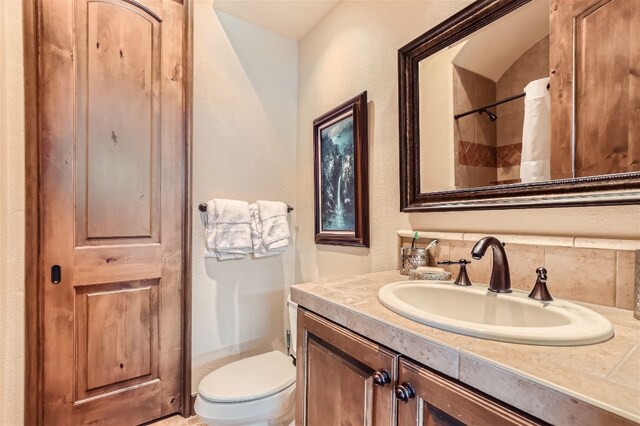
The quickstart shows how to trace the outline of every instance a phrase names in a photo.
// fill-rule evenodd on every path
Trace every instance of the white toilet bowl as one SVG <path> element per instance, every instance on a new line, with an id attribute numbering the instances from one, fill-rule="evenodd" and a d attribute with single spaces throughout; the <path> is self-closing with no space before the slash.
<path id="1" fill-rule="evenodd" d="M 200 382 L 194 410 L 202 420 L 209 425 L 241 425 L 245 426 L 288 425 L 294 420 L 295 369 L 290 358 L 278 350 L 233 362 L 211 373 Z"/>
<path id="2" fill-rule="evenodd" d="M 277 350 L 240 360 L 224 366 L 208 374 L 199 384 L 195 407 L 195 412 L 207 425 L 214 426 L 287 426 L 293 423 L 295 412 L 295 382 L 296 370 L 291 358 Z M 289 300 L 289 309 L 295 313 L 297 305 Z M 292 316 L 292 333 L 295 337 L 295 315 Z"/>

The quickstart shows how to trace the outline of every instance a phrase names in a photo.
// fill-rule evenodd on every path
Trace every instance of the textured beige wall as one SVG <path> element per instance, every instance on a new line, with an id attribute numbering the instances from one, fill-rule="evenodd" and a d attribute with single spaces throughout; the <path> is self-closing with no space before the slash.
<path id="1" fill-rule="evenodd" d="M 601 207 L 403 214 L 399 212 L 397 49 L 469 3 L 465 1 L 444 1 L 416 2 L 342 2 L 299 43 L 299 88 L 297 178 L 298 236 L 296 270 L 296 281 L 307 281 L 322 277 L 394 269 L 396 258 L 396 230 L 405 228 L 460 231 L 484 233 L 511 233 L 640 238 L 640 206 Z M 312 120 L 362 90 L 368 90 L 369 107 L 370 193 L 371 249 L 354 249 L 315 245 L 313 226 L 313 181 Z"/>
<path id="2" fill-rule="evenodd" d="M 24 333 L 24 129 L 24 114 L 22 36 L 22 3 L 18 0 L 0 1 L 0 425 L 18 425 L 23 423 Z"/>
<path id="3" fill-rule="evenodd" d="M 295 207 L 295 171 L 297 87 L 297 47 L 295 42 L 224 13 L 214 11 L 211 0 L 195 1 L 194 50 L 193 192 L 194 204 L 214 197 L 247 200 L 265 199 L 282 200 Z M 203 224 L 194 205 L 193 213 L 193 391 L 209 371 L 231 360 L 282 346 L 284 330 L 284 303 L 288 288 L 293 282 L 295 248 L 291 246 L 284 255 L 268 258 L 221 261 L 203 258 Z M 290 217 L 294 221 L 295 211 Z"/>

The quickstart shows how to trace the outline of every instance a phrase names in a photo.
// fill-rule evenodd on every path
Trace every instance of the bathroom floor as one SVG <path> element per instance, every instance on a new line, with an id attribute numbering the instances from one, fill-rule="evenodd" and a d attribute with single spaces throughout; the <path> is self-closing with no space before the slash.
<path id="1" fill-rule="evenodd" d="M 155 422 L 149 423 L 148 426 L 207 426 L 200 419 L 197 415 L 188 418 L 184 418 L 179 415 L 173 415 L 173 416 L 162 419 Z"/>

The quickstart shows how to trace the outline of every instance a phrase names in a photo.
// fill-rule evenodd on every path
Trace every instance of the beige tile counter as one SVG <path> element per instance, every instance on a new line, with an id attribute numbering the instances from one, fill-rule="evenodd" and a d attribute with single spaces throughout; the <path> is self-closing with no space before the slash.
<path id="1" fill-rule="evenodd" d="M 555 347 L 514 344 L 481 339 L 455 334 L 417 323 L 392 312 L 377 301 L 377 290 L 387 283 L 408 279 L 396 271 L 392 271 L 341 278 L 335 278 L 292 286 L 292 299 L 301 306 L 390 348 L 429 367 L 467 384 L 550 423 L 557 424 L 594 424 L 586 404 L 595 406 L 640 424 L 640 321 L 634 319 L 631 311 L 588 304 L 583 304 L 606 317 L 614 324 L 615 336 L 608 341 L 595 345 L 572 347 Z"/>

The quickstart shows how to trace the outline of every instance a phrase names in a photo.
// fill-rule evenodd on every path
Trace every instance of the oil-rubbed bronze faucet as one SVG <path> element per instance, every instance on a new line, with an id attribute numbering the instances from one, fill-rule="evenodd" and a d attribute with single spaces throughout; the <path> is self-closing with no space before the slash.
<path id="1" fill-rule="evenodd" d="M 479 240 L 473 248 L 471 254 L 474 259 L 479 260 L 484 256 L 488 247 L 491 246 L 493 250 L 493 265 L 488 290 L 497 293 L 511 293 L 510 271 L 505 250 L 502 243 L 494 237 L 488 236 Z"/>

